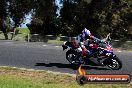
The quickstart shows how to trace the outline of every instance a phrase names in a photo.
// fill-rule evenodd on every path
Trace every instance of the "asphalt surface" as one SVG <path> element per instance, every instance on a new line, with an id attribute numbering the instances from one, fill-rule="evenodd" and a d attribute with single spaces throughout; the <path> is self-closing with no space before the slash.
<path id="1" fill-rule="evenodd" d="M 70 65 L 70 63 L 66 60 L 65 55 L 66 51 L 63 51 L 61 47 L 59 46 L 51 45 L 43 43 L 32 43 L 16 42 L 0 40 L 0 66 L 6 66 L 17 67 L 30 69 L 45 70 L 58 72 L 67 73 L 75 74 L 78 67 L 74 67 Z M 98 66 L 90 66 L 90 64 L 87 68 L 87 73 L 90 74 L 130 74 L 132 77 L 132 52 L 124 51 L 116 51 L 115 49 L 114 53 L 122 60 L 123 64 L 123 68 L 119 70 L 112 70 L 106 67 Z"/>

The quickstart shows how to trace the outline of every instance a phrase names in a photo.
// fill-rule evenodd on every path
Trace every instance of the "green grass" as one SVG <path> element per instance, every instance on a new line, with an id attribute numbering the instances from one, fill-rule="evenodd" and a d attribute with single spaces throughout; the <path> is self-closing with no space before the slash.
<path id="1" fill-rule="evenodd" d="M 28 34 L 30 34 L 30 30 L 27 28 L 16 28 L 15 35 L 13 39 L 13 40 L 18 41 L 25 41 L 27 38 Z"/>
<path id="2" fill-rule="evenodd" d="M 40 88 L 39 85 L 35 85 L 29 81 L 25 79 L 20 79 L 19 77 L 15 77 L 11 76 L 7 75 L 9 76 L 1 76 L 0 79 L 0 88 Z"/>
<path id="3" fill-rule="evenodd" d="M 25 41 L 25 38 L 26 40 L 29 33 L 30 35 L 30 30 L 27 28 L 16 28 L 14 38 L 13 36 L 13 40 L 18 41 Z M 0 39 L 5 39 L 4 35 L 1 31 L 0 35 Z M 8 33 L 8 38 L 11 39 L 11 33 Z"/>
<path id="4" fill-rule="evenodd" d="M 132 85 L 130 84 L 86 84 L 82 86 L 78 85 L 75 80 L 75 77 L 67 74 L 63 74 L 50 72 L 42 71 L 35 71 L 21 70 L 17 68 L 4 67 L 0 67 L 0 88 L 132 88 Z"/>
<path id="5" fill-rule="evenodd" d="M 5 39 L 5 38 L 3 34 L 4 33 L 0 33 L 0 39 Z"/>
<path id="6" fill-rule="evenodd" d="M 14 36 L 13 40 L 16 41 L 26 41 L 28 35 L 26 34 L 16 34 L 18 35 Z"/>
<path id="7" fill-rule="evenodd" d="M 31 31 L 27 28 L 16 28 L 16 32 L 18 29 L 18 33 L 22 34 L 26 33 L 24 34 L 29 34 L 30 32 Z"/>

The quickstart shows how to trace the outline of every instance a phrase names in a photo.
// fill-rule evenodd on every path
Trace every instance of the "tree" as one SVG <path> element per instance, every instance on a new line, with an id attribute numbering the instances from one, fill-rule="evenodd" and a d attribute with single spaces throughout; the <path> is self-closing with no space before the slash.
<path id="1" fill-rule="evenodd" d="M 34 12 L 35 12 L 34 18 L 37 19 L 39 19 L 43 21 L 43 23 L 41 29 L 35 29 L 37 30 L 41 30 L 41 33 L 39 33 L 43 35 L 44 33 L 44 35 L 47 34 L 54 34 L 55 31 L 54 30 L 55 24 L 53 23 L 57 22 L 54 20 L 57 20 L 56 16 L 57 18 L 56 10 L 57 12 L 57 7 L 55 3 L 55 0 L 37 0 L 36 6 L 38 7 L 36 8 L 35 8 Z M 32 22 L 31 23 L 32 25 Z"/>
<path id="2" fill-rule="evenodd" d="M 93 34 L 98 35 L 106 35 L 110 32 L 111 32 L 113 36 L 112 38 L 123 38 L 127 37 L 127 35 L 131 29 L 130 29 L 132 24 L 131 19 L 132 19 L 131 14 L 132 16 L 132 7 L 131 0 L 90 0 L 64 0 L 63 3 L 63 7 L 61 10 L 61 18 L 62 24 L 63 24 L 66 31 L 67 32 L 69 32 L 74 36 L 80 33 L 83 27 L 87 27 Z M 75 35 L 72 34 L 74 33 Z M 66 33 L 68 34 L 70 33 Z"/>
<path id="3" fill-rule="evenodd" d="M 8 39 L 7 30 L 6 31 L 7 26 L 6 23 L 7 11 L 8 3 L 7 5 L 7 0 L 1 0 L 0 3 L 0 15 L 1 13 L 0 18 L 0 28 L 3 33 L 5 37 L 5 39 Z"/>
<path id="4" fill-rule="evenodd" d="M 81 32 L 84 28 L 85 27 L 86 27 L 92 31 L 94 32 L 93 30 L 95 29 L 92 27 L 96 27 L 99 25 L 96 25 L 96 21 L 98 24 L 98 20 L 97 18 L 92 16 L 93 12 L 92 14 L 93 9 L 92 9 L 90 4 L 91 2 L 91 0 L 64 0 L 63 4 L 63 8 L 61 10 L 61 20 L 63 25 L 65 29 L 65 31 L 68 35 L 69 33 L 72 34 L 68 36 L 75 36 L 80 33 L 81 33 Z M 94 25 L 96 26 L 93 26 Z"/>
<path id="5" fill-rule="evenodd" d="M 34 0 L 9 0 L 9 9 L 8 7 L 10 16 L 14 22 L 14 27 L 18 27 L 23 21 L 26 14 L 28 14 L 31 10 L 32 8 L 33 10 L 33 4 L 30 4 L 35 2 L 35 0 Z"/>
<path id="6" fill-rule="evenodd" d="M 1 21 L 0 19 L 1 22 L 0 23 L 1 27 L 0 25 L 2 32 L 3 30 L 4 36 L 5 34 L 5 39 L 8 39 L 7 33 L 7 29 L 11 23 L 9 23 L 9 19 L 11 18 L 14 22 L 13 28 L 18 27 L 23 21 L 26 13 L 27 15 L 31 10 L 33 7 L 31 3 L 33 0 L 1 0 L 0 3 L 0 15 L 1 13 L 0 17 Z"/>
<path id="7" fill-rule="evenodd" d="M 95 15 L 98 17 L 101 25 L 98 31 L 99 32 L 104 33 L 105 35 L 110 32 L 112 33 L 114 39 L 117 38 L 119 39 L 126 38 L 129 31 L 127 30 L 131 30 L 127 27 L 130 27 L 132 24 L 132 20 L 131 22 L 132 17 L 129 15 L 132 15 L 132 11 L 131 13 L 132 10 L 130 6 L 131 5 L 127 3 L 129 2 L 123 2 L 126 0 L 118 0 L 118 3 L 117 0 L 110 1 L 108 0 L 107 1 L 105 5 L 103 5 L 103 8 L 101 10 L 96 7 L 95 8 L 96 10 L 94 14 Z M 101 5 L 100 6 L 101 8 Z"/>
<path id="8" fill-rule="evenodd" d="M 57 35 L 57 34 L 61 33 L 65 35 L 71 36 L 75 36 L 79 34 L 84 28 L 85 27 L 89 29 L 93 34 L 100 35 L 105 35 L 110 32 L 113 34 L 113 38 L 123 38 L 127 37 L 127 34 L 131 32 L 132 24 L 132 16 L 131 18 L 132 12 L 132 1 L 130 0 L 62 0 L 63 4 L 63 6 L 60 12 L 60 16 L 58 17 L 56 12 L 58 7 L 56 5 L 55 0 L 1 0 L 0 3 L 0 27 L 4 34 L 7 39 L 6 33 L 7 35 L 6 27 L 6 23 L 10 24 L 11 23 L 6 21 L 8 17 L 8 19 L 12 19 L 14 23 L 13 27 L 17 27 L 22 23 L 25 18 L 25 15 L 30 13 L 28 12 L 32 12 L 32 16 L 33 18 L 30 25 L 31 31 L 31 33 L 38 33 L 42 35 L 51 34 Z"/>

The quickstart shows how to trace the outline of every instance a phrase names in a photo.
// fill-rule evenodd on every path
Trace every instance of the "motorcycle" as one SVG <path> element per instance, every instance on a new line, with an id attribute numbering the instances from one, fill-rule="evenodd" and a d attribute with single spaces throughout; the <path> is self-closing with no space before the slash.
<path id="1" fill-rule="evenodd" d="M 90 65 L 88 64 L 90 60 L 91 61 L 97 65 L 102 66 L 106 66 L 113 70 L 118 70 L 122 68 L 122 63 L 120 59 L 113 53 L 113 49 L 111 45 L 106 41 L 101 42 L 97 41 L 93 40 L 95 41 L 93 41 L 89 43 L 85 44 L 85 47 L 91 51 L 92 52 L 88 57 L 86 56 L 82 56 L 82 50 L 80 53 L 79 48 L 81 51 L 81 47 L 78 45 L 74 43 L 76 42 L 64 42 L 63 46 L 62 44 L 63 50 L 67 50 L 66 54 L 66 58 L 71 64 L 76 65 L 82 65 L 80 64 L 86 65 Z"/>

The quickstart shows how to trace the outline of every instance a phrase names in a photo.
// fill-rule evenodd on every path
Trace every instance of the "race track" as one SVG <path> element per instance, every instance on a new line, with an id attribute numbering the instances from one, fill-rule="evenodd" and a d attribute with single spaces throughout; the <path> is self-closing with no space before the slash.
<path id="1" fill-rule="evenodd" d="M 68 73 L 75 74 L 78 67 L 74 67 L 69 64 L 69 63 L 65 58 L 65 53 L 60 46 L 56 46 L 43 43 L 32 43 L 16 42 L 0 40 L 0 66 L 6 66 L 17 67 L 30 69 L 45 70 L 53 71 L 57 72 Z M 115 54 L 122 60 L 123 64 L 123 68 L 120 70 L 110 70 L 110 69 L 106 67 L 96 66 L 88 66 L 87 69 L 87 73 L 90 74 L 130 74 L 132 77 L 132 52 L 122 51 L 115 51 Z"/>

